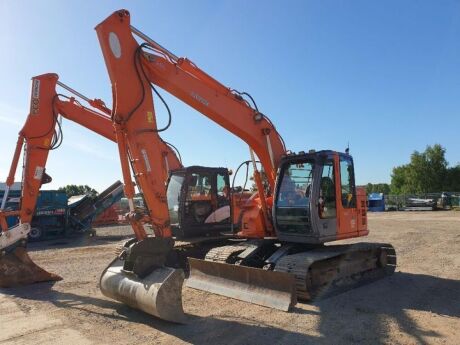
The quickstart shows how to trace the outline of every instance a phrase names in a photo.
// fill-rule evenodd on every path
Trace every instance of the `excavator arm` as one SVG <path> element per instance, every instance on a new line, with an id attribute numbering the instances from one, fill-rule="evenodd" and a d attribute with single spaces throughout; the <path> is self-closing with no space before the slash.
<path id="1" fill-rule="evenodd" d="M 253 99 L 249 94 L 226 87 L 203 71 L 186 58 L 179 58 L 131 25 L 129 11 L 121 10 L 114 13 L 96 27 L 98 36 L 112 84 L 114 96 L 114 108 L 117 114 L 129 114 L 139 116 L 140 119 L 151 116 L 155 119 L 150 88 L 159 96 L 153 84 L 167 91 L 216 123 L 240 138 L 249 145 L 259 197 L 249 201 L 253 204 L 246 206 L 241 228 L 245 229 L 242 235 L 252 237 L 273 236 L 270 207 L 271 199 L 266 196 L 260 172 L 257 170 L 255 153 L 262 164 L 269 186 L 269 194 L 272 195 L 275 187 L 276 174 L 282 157 L 286 154 L 286 149 L 282 138 L 268 117 L 259 111 Z M 134 34 L 146 42 L 140 44 L 135 40 Z M 122 123 L 126 117 L 121 116 Z"/>

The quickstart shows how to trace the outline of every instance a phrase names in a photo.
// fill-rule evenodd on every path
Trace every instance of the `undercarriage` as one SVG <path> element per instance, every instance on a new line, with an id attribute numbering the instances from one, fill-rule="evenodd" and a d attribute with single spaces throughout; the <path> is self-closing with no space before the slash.
<path id="1" fill-rule="evenodd" d="M 264 292 L 273 295 L 274 290 L 283 303 L 270 302 L 265 306 L 275 307 L 281 305 L 278 309 L 287 310 L 294 305 L 296 300 L 310 301 L 334 295 L 392 274 L 396 267 L 396 254 L 394 249 L 390 244 L 382 243 L 361 243 L 341 245 L 322 245 L 286 244 L 271 240 L 249 240 L 214 248 L 207 253 L 204 261 L 191 260 L 191 271 L 187 286 L 231 297 L 237 295 L 240 299 L 242 294 L 241 284 L 256 285 L 246 287 L 248 295 L 242 299 L 255 303 L 253 293 L 257 290 L 257 295 Z M 273 279 L 275 275 L 280 273 L 287 274 L 293 278 L 294 292 L 284 283 L 286 275 Z M 225 278 L 223 271 L 228 272 L 231 265 L 234 271 L 231 278 Z M 221 286 L 216 286 L 216 279 L 221 281 Z M 235 280 L 238 284 L 234 285 Z"/>

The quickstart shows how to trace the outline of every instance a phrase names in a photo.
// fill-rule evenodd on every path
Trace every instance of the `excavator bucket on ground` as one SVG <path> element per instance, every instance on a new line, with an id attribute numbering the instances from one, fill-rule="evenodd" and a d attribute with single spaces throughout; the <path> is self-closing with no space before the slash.
<path id="1" fill-rule="evenodd" d="M 30 231 L 30 224 L 25 223 L 17 225 L 6 231 L 0 231 L 0 287 L 5 288 L 41 282 L 63 280 L 60 276 L 48 272 L 40 267 L 32 261 L 27 252 L 26 247 L 27 236 Z"/>
<path id="2" fill-rule="evenodd" d="M 25 247 L 20 246 L 8 252 L 8 251 L 2 252 L 0 259 L 0 287 L 5 288 L 41 282 L 62 280 L 62 277 L 52 273 L 50 273 L 35 264 L 29 256 Z"/>
<path id="3" fill-rule="evenodd" d="M 164 266 L 165 255 L 172 249 L 173 242 L 160 238 L 150 238 L 137 243 L 128 243 L 123 246 L 125 253 L 117 256 L 102 273 L 100 280 L 100 290 L 106 296 L 164 320 L 183 324 L 186 320 L 182 305 L 182 287 L 184 280 L 184 270 Z M 154 261 L 156 265 L 149 265 Z"/>
<path id="4" fill-rule="evenodd" d="M 186 282 L 186 286 L 240 300 L 284 311 L 288 311 L 293 306 L 297 303 L 295 283 L 294 276 L 288 273 L 282 272 L 269 271 L 261 269 L 209 261 L 191 258 L 189 258 L 190 275 Z"/>

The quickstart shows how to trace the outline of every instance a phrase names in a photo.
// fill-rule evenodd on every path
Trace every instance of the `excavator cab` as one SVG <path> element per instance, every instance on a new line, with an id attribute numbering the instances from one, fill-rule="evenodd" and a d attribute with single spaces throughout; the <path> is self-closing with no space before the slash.
<path id="1" fill-rule="evenodd" d="M 306 243 L 317 244 L 347 238 L 367 235 L 365 200 L 365 193 L 355 187 L 353 158 L 348 154 L 331 151 L 312 152 L 285 156 L 281 162 L 275 193 L 273 212 L 274 224 L 279 240 L 297 243 Z"/>
<path id="2" fill-rule="evenodd" d="M 169 178 L 167 192 L 168 205 L 171 222 L 171 226 L 174 236 L 182 238 L 201 236 L 212 234 L 217 234 L 223 231 L 229 231 L 231 224 L 230 191 L 229 174 L 228 169 L 224 168 L 207 167 L 199 166 L 193 166 L 172 171 Z"/>

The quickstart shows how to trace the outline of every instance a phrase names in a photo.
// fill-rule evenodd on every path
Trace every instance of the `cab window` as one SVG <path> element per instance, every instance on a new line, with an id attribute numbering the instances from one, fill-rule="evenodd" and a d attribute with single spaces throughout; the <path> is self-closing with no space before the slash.
<path id="1" fill-rule="evenodd" d="M 310 220 L 310 199 L 311 189 L 314 167 L 313 161 L 305 161 L 303 162 L 294 162 L 287 164 L 281 169 L 280 176 L 281 181 L 277 193 L 275 204 L 276 223 L 278 231 L 290 233 L 305 233 L 311 231 Z"/>
<path id="2" fill-rule="evenodd" d="M 344 208 L 356 208 L 356 201 L 354 180 L 353 165 L 351 158 L 345 157 L 340 157 L 340 168 L 341 188 L 341 192 L 342 204 Z"/>
<path id="3" fill-rule="evenodd" d="M 222 174 L 218 173 L 220 174 L 217 174 L 217 192 L 218 196 L 223 196 L 227 197 L 229 192 L 229 188 L 226 182 L 226 176 Z"/>
<path id="4" fill-rule="evenodd" d="M 196 197 L 202 196 L 210 197 L 211 191 L 211 180 L 209 175 L 204 173 L 194 173 L 189 176 L 188 187 L 187 199 L 193 199 Z"/>
<path id="5" fill-rule="evenodd" d="M 324 163 L 321 177 L 320 186 L 319 209 L 319 216 L 323 219 L 336 218 L 336 198 L 335 187 L 334 168 L 334 164 L 333 160 L 329 160 Z"/>
<path id="6" fill-rule="evenodd" d="M 292 163 L 288 168 L 284 170 L 284 174 L 279 191 L 278 202 L 278 206 L 288 206 L 292 207 L 297 206 L 307 206 L 310 195 L 311 182 L 312 180 L 313 164 L 307 162 L 303 163 Z"/>

